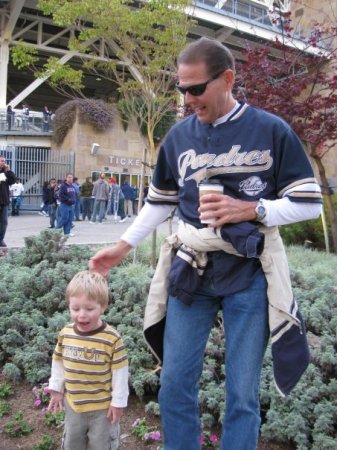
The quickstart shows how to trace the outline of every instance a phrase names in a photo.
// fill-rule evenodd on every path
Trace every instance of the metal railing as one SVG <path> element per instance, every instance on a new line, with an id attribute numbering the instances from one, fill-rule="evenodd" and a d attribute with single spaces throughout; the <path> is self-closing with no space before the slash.
<path id="1" fill-rule="evenodd" d="M 8 114 L 6 110 L 0 110 L 0 132 L 8 134 L 13 133 L 17 134 L 18 132 L 22 133 L 37 134 L 43 133 L 50 134 L 53 130 L 53 123 L 52 118 L 46 123 L 44 122 L 43 117 L 43 113 L 41 112 L 30 111 L 30 113 L 28 117 L 23 114 L 21 110 L 14 109 L 12 114 Z"/>
<path id="2" fill-rule="evenodd" d="M 272 24 L 270 15 L 267 7 L 263 7 L 258 4 L 247 2 L 240 0 L 194 0 L 194 5 L 208 9 L 216 10 L 220 14 L 229 15 L 238 19 L 242 19 L 242 20 L 255 23 L 266 27 L 276 29 L 275 25 Z"/>

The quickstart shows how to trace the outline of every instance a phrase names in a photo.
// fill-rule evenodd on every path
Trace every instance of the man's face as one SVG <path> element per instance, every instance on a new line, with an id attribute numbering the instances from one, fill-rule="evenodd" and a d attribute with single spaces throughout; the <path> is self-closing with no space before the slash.
<path id="1" fill-rule="evenodd" d="M 73 180 L 73 175 L 69 174 L 68 174 L 66 178 L 66 182 L 69 184 L 72 184 Z"/>
<path id="2" fill-rule="evenodd" d="M 196 114 L 201 123 L 212 123 L 218 118 L 224 115 L 230 111 L 234 105 L 233 98 L 231 92 L 234 75 L 231 70 L 227 70 L 220 74 L 216 79 L 211 78 L 217 74 L 209 73 L 204 62 L 200 62 L 193 64 L 180 64 L 178 70 L 179 85 L 182 87 L 188 87 L 201 84 L 210 80 L 203 94 L 199 96 L 192 95 L 188 92 L 184 95 L 185 105 L 191 108 Z"/>
<path id="3" fill-rule="evenodd" d="M 0 168 L 3 168 L 6 164 L 6 159 L 4 157 L 0 157 Z"/>

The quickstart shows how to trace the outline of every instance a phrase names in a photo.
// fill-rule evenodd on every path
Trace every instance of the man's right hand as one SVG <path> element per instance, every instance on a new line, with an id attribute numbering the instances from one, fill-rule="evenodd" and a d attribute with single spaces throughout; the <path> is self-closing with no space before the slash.
<path id="1" fill-rule="evenodd" d="M 120 263 L 126 257 L 133 247 L 128 244 L 124 241 L 119 241 L 116 245 L 99 250 L 89 261 L 89 270 L 97 272 L 106 277 L 110 269 Z"/>

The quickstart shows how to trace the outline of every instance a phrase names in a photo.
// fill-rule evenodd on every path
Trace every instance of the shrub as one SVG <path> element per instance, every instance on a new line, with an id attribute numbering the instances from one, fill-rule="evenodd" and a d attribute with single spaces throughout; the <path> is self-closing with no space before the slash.
<path id="1" fill-rule="evenodd" d="M 270 348 L 267 349 L 261 381 L 261 406 L 263 417 L 262 434 L 266 439 L 284 441 L 290 448 L 294 445 L 299 449 L 326 450 L 335 449 L 337 414 L 337 289 L 335 271 L 337 256 L 293 246 L 287 248 L 289 259 L 293 289 L 307 326 L 312 359 L 308 369 L 293 392 L 285 399 L 280 398 L 273 384 L 272 362 Z M 23 377 L 35 384 L 45 381 L 49 378 L 51 358 L 58 332 L 70 320 L 64 299 L 65 286 L 76 272 L 85 268 L 93 250 L 88 247 L 64 247 L 61 236 L 51 238 L 50 233 L 41 233 L 38 237 L 29 239 L 26 248 L 2 259 L 0 267 L 0 306 L 2 313 L 0 320 L 0 362 L 4 364 L 3 372 L 7 379 L 17 380 Z M 109 282 L 113 299 L 105 315 L 106 320 L 120 331 L 127 346 L 130 363 L 130 390 L 142 399 L 148 394 L 156 394 L 159 384 L 158 367 L 143 338 L 143 315 L 146 298 L 153 271 L 149 266 L 150 242 L 137 249 L 138 263 L 133 263 L 132 253 L 124 263 L 110 271 Z M 223 422 L 225 369 L 224 358 L 225 347 L 222 324 L 220 315 L 208 341 L 200 384 L 200 405 L 203 425 L 208 429 Z M 152 400 L 145 409 L 149 412 L 158 414 L 158 404 Z M 44 245 L 45 240 L 50 250 L 47 256 Z"/>
<path id="2" fill-rule="evenodd" d="M 25 420 L 21 411 L 20 411 L 13 416 L 13 420 L 4 425 L 4 429 L 5 433 L 12 437 L 17 437 L 29 434 L 33 431 L 33 427 L 28 424 Z"/>

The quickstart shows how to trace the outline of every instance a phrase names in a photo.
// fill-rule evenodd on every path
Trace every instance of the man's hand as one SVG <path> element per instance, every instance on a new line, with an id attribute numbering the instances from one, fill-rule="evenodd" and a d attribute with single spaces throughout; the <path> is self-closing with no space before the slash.
<path id="1" fill-rule="evenodd" d="M 106 277 L 110 269 L 120 263 L 128 254 L 133 247 L 123 241 L 119 241 L 116 245 L 99 250 L 89 261 L 89 270 L 97 272 Z"/>
<path id="2" fill-rule="evenodd" d="M 256 209 L 256 201 L 251 201 L 253 202 L 239 200 L 223 194 L 209 194 L 201 196 L 200 200 L 200 206 L 198 210 L 200 214 L 200 219 L 203 220 L 215 217 L 216 221 L 207 226 L 215 228 L 228 223 L 238 223 L 246 221 L 255 220 L 256 216 L 255 207 Z"/>
<path id="3" fill-rule="evenodd" d="M 60 411 L 62 411 L 64 410 L 63 401 L 63 397 L 64 397 L 63 393 L 57 392 L 58 391 L 49 390 L 50 396 L 51 394 L 51 399 L 48 406 L 47 410 L 48 412 L 50 411 L 56 414 Z"/>
<path id="4" fill-rule="evenodd" d="M 111 419 L 112 424 L 114 424 L 118 422 L 123 413 L 123 408 L 113 407 L 115 406 L 110 405 L 107 415 L 107 417 Z"/>

